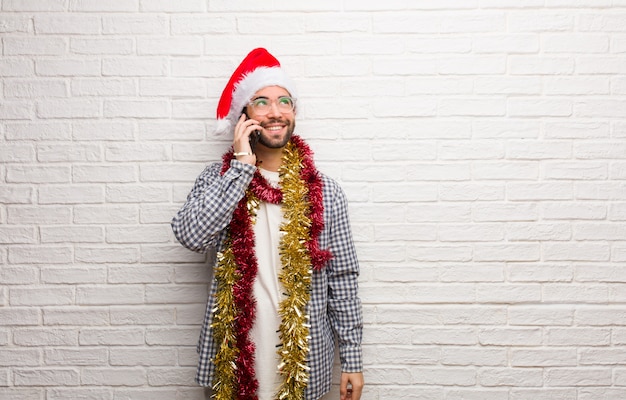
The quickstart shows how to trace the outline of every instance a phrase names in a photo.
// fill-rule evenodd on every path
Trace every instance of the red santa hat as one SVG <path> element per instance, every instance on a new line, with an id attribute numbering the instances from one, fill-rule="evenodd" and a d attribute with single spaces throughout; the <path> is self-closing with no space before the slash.
<path id="1" fill-rule="evenodd" d="M 293 99 L 297 97 L 295 85 L 287 75 L 276 58 L 263 48 L 256 48 L 248 54 L 234 72 L 223 91 L 218 104 L 216 116 L 217 122 L 215 132 L 219 134 L 227 134 L 232 132 L 244 108 L 258 90 L 268 86 L 279 86 L 287 90 Z"/>

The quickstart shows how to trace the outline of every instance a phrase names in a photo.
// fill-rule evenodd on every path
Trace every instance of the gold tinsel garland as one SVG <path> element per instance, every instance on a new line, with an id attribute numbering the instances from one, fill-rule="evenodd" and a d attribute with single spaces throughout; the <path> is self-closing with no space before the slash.
<path id="1" fill-rule="evenodd" d="M 282 235 L 279 250 L 281 261 L 283 267 L 279 276 L 287 297 L 280 303 L 279 312 L 281 319 L 279 330 L 281 342 L 277 352 L 281 359 L 279 370 L 283 378 L 277 397 L 279 399 L 303 399 L 309 375 L 309 368 L 306 361 L 309 351 L 309 317 L 307 313 L 307 306 L 310 299 L 310 292 L 312 269 L 309 251 L 304 244 L 310 241 L 310 232 L 311 222 L 309 218 L 308 189 L 300 177 L 301 162 L 298 150 L 289 145 L 284 152 L 283 165 L 279 171 L 281 178 L 281 186 L 283 194 L 283 208 L 285 221 L 281 227 Z"/>
<path id="2" fill-rule="evenodd" d="M 279 332 L 281 343 L 277 351 L 280 357 L 279 372 L 283 378 L 276 399 L 302 399 L 309 379 L 309 368 L 307 364 L 309 349 L 309 317 L 307 313 L 312 275 L 311 256 L 306 244 L 310 242 L 311 219 L 309 217 L 310 208 L 307 184 L 301 179 L 300 174 L 303 167 L 299 149 L 290 142 L 283 150 L 283 161 L 279 170 L 279 183 L 282 193 L 282 207 L 285 222 L 281 226 L 282 236 L 279 245 L 279 251 L 282 267 L 279 279 L 283 286 L 286 296 L 279 306 L 281 321 Z M 218 261 L 216 272 L 218 283 L 213 321 L 214 337 L 218 347 L 214 362 L 216 366 L 213 389 L 213 397 L 219 400 L 231 400 L 237 398 L 236 360 L 239 355 L 235 327 L 238 312 L 233 295 L 233 288 L 241 278 L 232 249 L 232 242 L 229 240 L 224 251 L 218 255 Z M 246 194 L 251 223 L 255 222 L 260 201 L 249 188 Z"/>
<path id="3" fill-rule="evenodd" d="M 216 305 L 213 311 L 214 315 L 213 319 L 214 339 L 218 347 L 214 362 L 216 366 L 215 376 L 220 378 L 214 380 L 213 391 L 213 397 L 219 399 L 236 399 L 236 380 L 234 363 L 239 353 L 236 343 L 234 328 L 237 312 L 234 302 L 232 286 L 241 278 L 237 271 L 231 246 L 228 242 L 225 251 L 218 254 L 218 262 L 215 273 L 218 284 L 216 296 Z"/>

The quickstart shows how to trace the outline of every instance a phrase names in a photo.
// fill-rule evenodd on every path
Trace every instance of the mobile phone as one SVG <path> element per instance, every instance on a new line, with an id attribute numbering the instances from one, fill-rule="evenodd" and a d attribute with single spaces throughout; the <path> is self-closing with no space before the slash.
<path id="1" fill-rule="evenodd" d="M 252 151 L 254 152 L 255 147 L 259 140 L 261 133 L 259 130 L 255 130 L 250 134 L 249 139 L 250 146 Z M 249 118 L 246 112 L 242 113 L 247 117 L 245 118 Z"/>
<path id="2" fill-rule="evenodd" d="M 261 133 L 259 130 L 255 130 L 250 134 L 249 139 L 251 150 L 254 152 L 255 147 L 259 140 Z"/>

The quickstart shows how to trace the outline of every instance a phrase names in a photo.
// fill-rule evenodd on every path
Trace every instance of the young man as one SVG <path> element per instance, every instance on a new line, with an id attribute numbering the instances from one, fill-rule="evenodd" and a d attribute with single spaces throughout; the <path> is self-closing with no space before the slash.
<path id="1" fill-rule="evenodd" d="M 258 48 L 249 53 L 236 70 L 222 93 L 217 110 L 218 132 L 233 135 L 232 148 L 223 157 L 223 162 L 208 166 L 197 179 L 184 205 L 171 222 L 175 236 L 187 249 L 202 252 L 213 246 L 218 252 L 207 310 L 198 346 L 200 356 L 196 379 L 200 385 L 211 387 L 213 398 L 225 400 L 240 399 L 318 399 L 329 391 L 334 357 L 334 336 L 338 339 L 342 372 L 340 380 L 341 399 L 360 399 L 363 386 L 361 342 L 362 334 L 361 302 L 357 294 L 359 267 L 349 225 L 345 194 L 336 182 L 316 170 L 311 151 L 303 139 L 295 135 L 296 90 L 277 60 L 264 49 Z"/>

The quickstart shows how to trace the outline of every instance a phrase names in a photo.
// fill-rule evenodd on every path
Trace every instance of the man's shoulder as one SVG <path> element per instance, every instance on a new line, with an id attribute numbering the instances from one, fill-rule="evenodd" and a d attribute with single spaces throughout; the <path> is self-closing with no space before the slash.
<path id="1" fill-rule="evenodd" d="M 335 179 L 321 172 L 319 173 L 323 187 L 323 191 L 324 195 L 330 197 L 343 196 L 344 192 L 342 187 L 340 183 Z"/>

